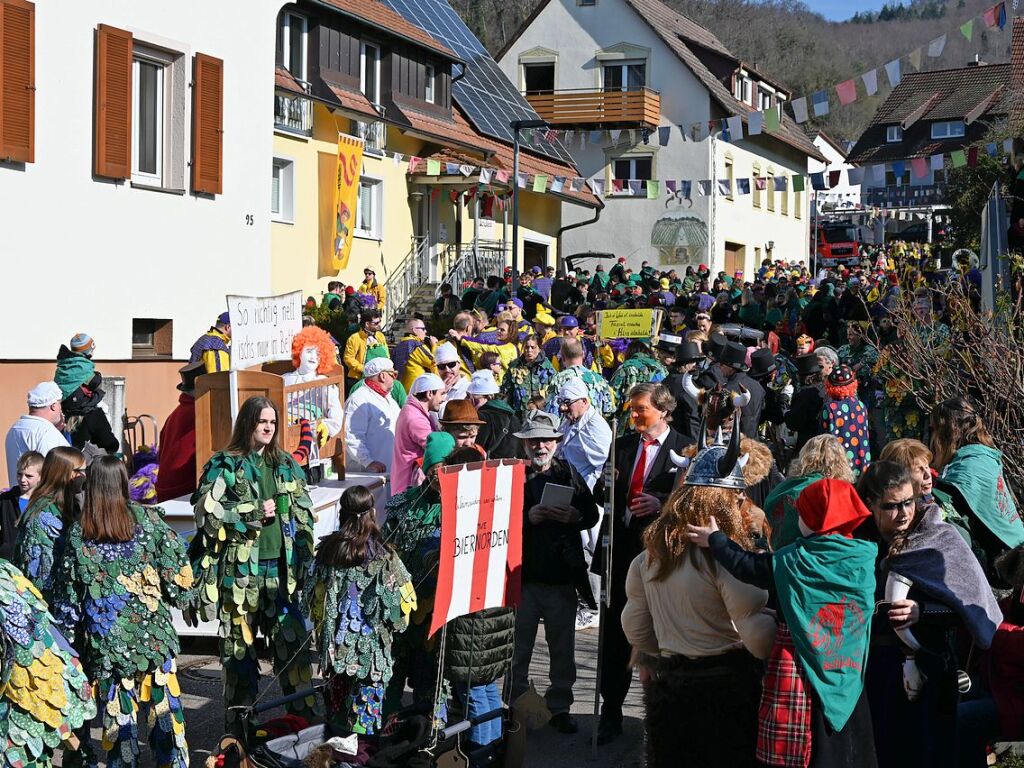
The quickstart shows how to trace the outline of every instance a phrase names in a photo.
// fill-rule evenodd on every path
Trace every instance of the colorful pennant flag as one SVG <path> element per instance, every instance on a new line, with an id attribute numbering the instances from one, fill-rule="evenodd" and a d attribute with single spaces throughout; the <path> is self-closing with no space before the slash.
<path id="1" fill-rule="evenodd" d="M 767 186 L 767 179 L 764 177 L 758 176 L 754 178 L 754 186 L 758 191 L 762 191 L 766 190 Z"/>
<path id="2" fill-rule="evenodd" d="M 490 184 L 493 178 L 494 170 L 489 168 L 481 168 L 479 178 L 480 183 L 485 184 Z"/>
<path id="3" fill-rule="evenodd" d="M 441 175 L 441 168 L 440 161 L 433 159 L 428 159 L 426 166 L 426 174 L 429 176 L 437 176 Z"/>
<path id="4" fill-rule="evenodd" d="M 595 178 L 591 180 L 591 187 L 593 190 L 595 195 L 602 198 L 605 194 L 605 180 L 601 178 Z"/>
<path id="5" fill-rule="evenodd" d="M 563 191 L 566 179 L 566 177 L 556 176 L 552 181 L 550 189 L 550 192 L 557 194 L 561 193 Z"/>
<path id="6" fill-rule="evenodd" d="M 908 54 L 908 60 L 915 70 L 920 70 L 922 57 L 922 48 L 919 47 Z"/>
<path id="7" fill-rule="evenodd" d="M 797 123 L 804 123 L 809 119 L 807 103 L 806 97 L 801 97 L 792 101 L 791 105 L 794 114 L 794 118 Z"/>
<path id="8" fill-rule="evenodd" d="M 629 195 L 634 196 L 639 196 L 641 192 L 641 187 L 644 181 L 640 180 L 630 179 L 628 182 Z"/>
<path id="9" fill-rule="evenodd" d="M 692 190 L 692 181 L 687 180 L 680 181 L 679 191 L 683 199 L 690 199 Z"/>
<path id="10" fill-rule="evenodd" d="M 779 130 L 781 123 L 779 109 L 778 107 L 772 107 L 764 111 L 764 127 L 767 132 L 772 133 Z"/>
<path id="11" fill-rule="evenodd" d="M 748 135 L 750 136 L 761 135 L 764 123 L 764 112 L 751 112 L 748 116 Z"/>
<path id="12" fill-rule="evenodd" d="M 718 193 L 728 196 L 732 196 L 732 187 L 730 179 L 726 178 L 722 178 L 717 180 Z"/>
<path id="13" fill-rule="evenodd" d="M 660 195 L 660 183 L 656 180 L 646 180 L 646 187 L 647 199 L 658 199 Z"/>
<path id="14" fill-rule="evenodd" d="M 950 154 L 954 168 L 959 168 L 964 167 L 967 163 L 966 155 L 964 151 L 959 149 L 951 152 Z"/>
<path id="15" fill-rule="evenodd" d="M 787 190 L 788 186 L 788 178 L 785 176 L 773 176 L 772 180 L 774 187 L 774 191 L 779 192 L 783 192 Z"/>
<path id="16" fill-rule="evenodd" d="M 821 191 L 827 189 L 825 179 L 824 172 L 810 173 L 812 189 L 816 191 Z"/>
<path id="17" fill-rule="evenodd" d="M 935 58 L 941 56 L 945 46 L 947 38 L 947 34 L 944 34 L 937 38 L 936 38 L 929 43 L 928 50 L 928 57 Z"/>
<path id="18" fill-rule="evenodd" d="M 877 78 L 877 69 L 873 69 L 862 74 L 861 78 L 864 83 L 866 94 L 869 96 L 875 95 L 878 91 Z"/>
<path id="19" fill-rule="evenodd" d="M 528 174 L 524 173 L 519 173 L 517 177 L 517 186 L 521 189 L 526 189 L 528 182 Z"/>
<path id="20" fill-rule="evenodd" d="M 697 180 L 698 190 L 698 196 L 709 196 L 711 193 L 711 180 Z"/>
<path id="21" fill-rule="evenodd" d="M 927 178 L 929 174 L 929 166 L 927 158 L 915 158 L 911 160 L 912 174 L 914 178 L 921 179 Z"/>
<path id="22" fill-rule="evenodd" d="M 622 193 L 624 189 L 624 181 L 620 179 L 612 179 L 612 191 L 615 193 Z"/>
<path id="23" fill-rule="evenodd" d="M 972 41 L 973 31 L 973 24 L 975 20 L 971 19 L 966 22 L 960 26 L 961 33 L 968 41 Z"/>
<path id="24" fill-rule="evenodd" d="M 736 185 L 737 191 L 739 195 L 749 195 L 751 191 L 749 178 L 741 178 L 736 180 Z"/>
<path id="25" fill-rule="evenodd" d="M 793 192 L 803 192 L 805 189 L 805 177 L 799 174 L 792 177 L 793 181 Z"/>
<path id="26" fill-rule="evenodd" d="M 931 155 L 930 162 L 930 167 L 932 171 L 943 170 L 944 166 L 944 156 L 941 154 Z"/>
<path id="27" fill-rule="evenodd" d="M 895 88 L 899 83 L 901 79 L 901 74 L 900 59 L 895 59 L 885 64 L 885 70 L 891 87 Z"/>
<path id="28" fill-rule="evenodd" d="M 854 79 L 848 79 L 835 86 L 838 97 L 841 105 L 845 106 L 857 100 L 856 83 Z"/>
<path id="29" fill-rule="evenodd" d="M 510 172 L 502 169 L 497 171 L 496 175 L 497 181 L 501 184 L 508 184 L 510 177 Z"/>
<path id="30" fill-rule="evenodd" d="M 815 117 L 821 117 L 827 115 L 829 111 L 828 92 L 823 89 L 812 93 L 811 98 Z"/>
<path id="31" fill-rule="evenodd" d="M 969 167 L 975 167 L 977 164 L 979 153 L 979 147 L 973 146 L 968 149 L 967 158 L 967 163 Z"/>
<path id="32" fill-rule="evenodd" d="M 847 170 L 848 182 L 851 186 L 858 186 L 862 184 L 865 174 L 865 169 L 858 167 L 852 167 Z"/>
<path id="33" fill-rule="evenodd" d="M 742 120 L 741 116 L 736 115 L 726 119 L 728 133 L 732 142 L 743 140 L 743 135 Z"/>
<path id="34" fill-rule="evenodd" d="M 665 146 L 669 143 L 671 132 L 671 126 L 662 126 L 658 128 L 658 138 L 660 146 Z"/>
<path id="35" fill-rule="evenodd" d="M 570 187 L 570 191 L 578 193 L 582 192 L 584 184 L 584 179 L 581 177 L 574 177 L 571 182 Z"/>
<path id="36" fill-rule="evenodd" d="M 548 176 L 541 174 L 535 175 L 532 187 L 532 191 L 536 193 L 541 193 L 545 192 L 547 186 Z"/>

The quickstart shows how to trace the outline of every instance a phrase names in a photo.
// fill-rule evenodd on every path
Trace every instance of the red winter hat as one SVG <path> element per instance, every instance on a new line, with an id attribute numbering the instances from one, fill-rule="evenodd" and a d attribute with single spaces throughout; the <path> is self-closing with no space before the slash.
<path id="1" fill-rule="evenodd" d="M 852 532 L 871 514 L 859 497 L 853 485 L 843 480 L 826 478 L 809 485 L 799 495 L 796 504 L 800 520 L 816 534 L 838 534 L 848 538 L 852 538 Z"/>

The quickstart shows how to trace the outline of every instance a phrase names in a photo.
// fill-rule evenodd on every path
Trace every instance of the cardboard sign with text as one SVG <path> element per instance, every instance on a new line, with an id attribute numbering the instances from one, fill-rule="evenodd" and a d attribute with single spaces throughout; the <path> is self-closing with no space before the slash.
<path id="1" fill-rule="evenodd" d="M 231 367 L 235 370 L 247 368 L 271 361 L 290 359 L 292 339 L 302 329 L 302 295 L 300 291 L 269 297 L 226 296 L 231 325 Z"/>
<path id="2" fill-rule="evenodd" d="M 662 309 L 618 309 L 616 310 L 602 310 L 597 313 L 598 336 L 604 339 L 625 338 L 654 338 L 658 333 L 661 323 Z"/>
<path id="3" fill-rule="evenodd" d="M 519 598 L 522 557 L 523 496 L 525 482 L 525 461 L 507 459 L 444 467 L 439 472 L 442 510 L 441 544 L 436 595 L 430 630 L 430 636 L 452 619 L 487 608 L 516 605 Z"/>

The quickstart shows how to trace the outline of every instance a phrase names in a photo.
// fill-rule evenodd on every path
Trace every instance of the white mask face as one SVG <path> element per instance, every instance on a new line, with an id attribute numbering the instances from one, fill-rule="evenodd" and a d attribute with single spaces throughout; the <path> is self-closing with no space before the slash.
<path id="1" fill-rule="evenodd" d="M 300 356 L 299 365 L 296 371 L 301 374 L 308 374 L 316 371 L 320 362 L 320 358 L 319 349 L 314 346 L 306 346 L 303 350 Z"/>

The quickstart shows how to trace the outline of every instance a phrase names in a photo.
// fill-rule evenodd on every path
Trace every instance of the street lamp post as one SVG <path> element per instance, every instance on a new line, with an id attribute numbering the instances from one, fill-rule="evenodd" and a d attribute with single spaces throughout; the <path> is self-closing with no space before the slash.
<path id="1" fill-rule="evenodd" d="M 520 129 L 528 129 L 547 128 L 549 124 L 542 120 L 515 120 L 510 123 L 513 134 L 513 203 L 511 274 L 512 283 L 510 288 L 511 296 L 515 295 L 517 281 L 519 240 L 518 236 L 519 220 L 519 167 L 520 145 Z"/>

